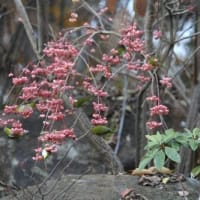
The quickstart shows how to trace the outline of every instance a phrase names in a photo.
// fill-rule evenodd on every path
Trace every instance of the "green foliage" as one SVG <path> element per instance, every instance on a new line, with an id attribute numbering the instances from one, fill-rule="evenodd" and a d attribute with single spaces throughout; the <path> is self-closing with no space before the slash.
<path id="1" fill-rule="evenodd" d="M 177 163 L 180 163 L 181 159 L 181 157 L 179 153 L 182 146 L 187 147 L 194 151 L 199 147 L 200 141 L 200 128 L 196 128 L 191 131 L 187 129 L 186 128 L 184 133 L 180 133 L 173 130 L 174 129 L 170 129 L 166 130 L 162 135 L 158 130 L 156 134 L 146 136 L 147 140 L 147 144 L 145 147 L 146 153 L 141 161 L 139 165 L 139 168 L 144 168 L 152 161 L 157 169 L 161 169 L 164 165 L 166 160 L 166 158 L 171 160 Z M 193 168 L 194 172 L 193 172 L 195 175 L 200 173 L 200 165 L 199 168 Z"/>
<path id="2" fill-rule="evenodd" d="M 113 130 L 110 128 L 106 126 L 99 125 L 97 126 L 92 127 L 91 132 L 92 130 L 92 133 L 96 135 L 101 135 L 99 136 L 104 135 L 109 133 L 113 133 Z"/>
<path id="3" fill-rule="evenodd" d="M 148 60 L 148 64 L 149 64 L 156 68 L 156 67 L 161 66 L 161 63 L 159 59 L 154 56 L 151 56 Z"/>
<path id="4" fill-rule="evenodd" d="M 145 168 L 146 165 L 150 162 L 151 162 L 151 161 L 155 156 L 159 150 L 158 149 L 154 149 L 150 151 L 147 152 L 149 153 L 146 153 L 142 161 L 140 162 L 139 167 L 141 169 Z"/>
<path id="5" fill-rule="evenodd" d="M 165 153 L 169 159 L 175 162 L 180 163 L 181 159 L 179 154 L 176 149 L 175 149 L 171 147 L 165 147 Z"/>
<path id="6" fill-rule="evenodd" d="M 196 167 L 192 169 L 191 174 L 194 178 L 195 177 L 199 175 L 200 173 L 200 165 L 196 166 Z"/>
<path id="7" fill-rule="evenodd" d="M 200 129 L 198 128 L 194 128 L 192 131 L 192 133 L 190 130 L 186 129 L 187 138 L 189 145 L 190 148 L 194 151 L 198 148 L 200 141 Z"/>
<path id="8" fill-rule="evenodd" d="M 5 127 L 4 126 L 3 132 L 10 138 L 14 139 L 19 137 L 19 135 L 17 135 L 13 134 L 13 132 L 11 128 Z"/>
<path id="9" fill-rule="evenodd" d="M 74 106 L 79 108 L 80 107 L 81 107 L 86 104 L 90 102 L 91 102 L 92 98 L 91 96 L 88 96 L 84 97 L 78 98 L 74 105 Z"/>
<path id="10" fill-rule="evenodd" d="M 126 47 L 123 45 L 118 45 L 117 50 L 119 54 L 119 55 L 123 55 L 126 51 Z"/>
<path id="11" fill-rule="evenodd" d="M 154 158 L 154 164 L 157 168 L 158 170 L 162 170 L 160 169 L 164 166 L 165 158 L 165 153 L 161 150 L 159 150 L 156 154 Z"/>
<path id="12" fill-rule="evenodd" d="M 4 132 L 8 137 L 13 138 L 14 137 L 13 134 L 12 130 L 10 128 L 6 127 L 5 126 L 3 130 Z"/>

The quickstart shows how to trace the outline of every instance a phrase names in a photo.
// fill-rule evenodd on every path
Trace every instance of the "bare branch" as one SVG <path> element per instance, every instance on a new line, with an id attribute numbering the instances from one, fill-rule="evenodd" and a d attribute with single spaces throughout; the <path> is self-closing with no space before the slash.
<path id="1" fill-rule="evenodd" d="M 124 81 L 123 96 L 124 96 L 122 104 L 122 111 L 121 115 L 119 128 L 117 138 L 117 143 L 115 149 L 115 151 L 114 151 L 116 155 L 118 154 L 120 146 L 120 142 L 121 142 L 122 135 L 124 124 L 125 117 L 126 113 L 127 99 L 128 97 L 127 96 L 128 82 L 127 77 L 128 76 L 124 75 Z"/>
<path id="2" fill-rule="evenodd" d="M 100 24 L 102 30 L 103 29 L 104 31 L 105 28 L 103 23 L 102 20 L 97 12 L 85 1 L 84 2 L 83 0 L 84 4 L 89 11 L 95 16 L 96 16 Z"/>
<path id="3" fill-rule="evenodd" d="M 21 1 L 22 0 L 14 0 L 15 5 L 18 13 L 21 18 L 22 18 L 22 22 L 24 25 L 25 30 L 32 47 L 33 50 L 38 60 L 39 58 L 40 60 L 40 56 L 38 50 L 37 51 L 36 40 L 34 38 L 34 32 L 31 24 L 26 11 Z"/>

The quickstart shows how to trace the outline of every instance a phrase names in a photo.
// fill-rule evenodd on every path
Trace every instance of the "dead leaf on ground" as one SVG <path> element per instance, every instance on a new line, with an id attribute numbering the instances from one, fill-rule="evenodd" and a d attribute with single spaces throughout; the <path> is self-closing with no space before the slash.
<path id="1" fill-rule="evenodd" d="M 123 199 L 124 198 L 133 191 L 133 188 L 127 188 L 121 192 L 120 195 Z"/>
<path id="2" fill-rule="evenodd" d="M 155 167 L 151 167 L 147 169 L 141 169 L 137 168 L 131 172 L 131 175 L 138 176 L 149 175 L 153 175 L 157 173 L 166 174 L 171 174 L 174 172 L 168 168 L 164 167 L 163 167 L 159 170 Z"/>
<path id="3" fill-rule="evenodd" d="M 169 182 L 170 178 L 171 177 L 164 177 L 162 180 L 163 185 L 164 184 L 167 184 Z"/>
<path id="4" fill-rule="evenodd" d="M 142 169 L 136 168 L 138 169 L 133 170 L 131 174 L 131 175 L 138 176 L 148 175 L 152 175 L 155 173 L 148 169 Z"/>
<path id="5" fill-rule="evenodd" d="M 160 179 L 162 178 L 156 175 L 153 176 L 142 176 L 139 180 L 139 184 L 143 185 L 144 186 L 155 186 L 160 184 L 162 179 Z"/>

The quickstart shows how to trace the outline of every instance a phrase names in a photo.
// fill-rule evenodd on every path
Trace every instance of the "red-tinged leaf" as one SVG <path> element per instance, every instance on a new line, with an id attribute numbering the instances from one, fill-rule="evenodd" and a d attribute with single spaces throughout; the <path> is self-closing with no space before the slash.
<path id="1" fill-rule="evenodd" d="M 123 199 L 124 198 L 134 190 L 131 188 L 127 188 L 121 192 L 120 195 Z"/>

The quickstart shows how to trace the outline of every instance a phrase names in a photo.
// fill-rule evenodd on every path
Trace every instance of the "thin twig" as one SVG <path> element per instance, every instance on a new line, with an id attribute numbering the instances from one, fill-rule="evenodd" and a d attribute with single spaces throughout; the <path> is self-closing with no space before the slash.
<path id="1" fill-rule="evenodd" d="M 122 107 L 122 111 L 120 121 L 120 123 L 117 135 L 117 142 L 114 153 L 116 154 L 114 155 L 117 155 L 119 151 L 120 145 L 122 134 L 123 129 L 124 125 L 125 116 L 126 112 L 126 108 L 128 95 L 127 88 L 128 90 L 128 82 L 127 77 L 128 76 L 124 75 L 124 82 L 123 95 L 124 99 L 123 97 Z"/>
<path id="2" fill-rule="evenodd" d="M 85 1 L 84 2 L 83 0 L 84 4 L 89 11 L 95 16 L 96 16 L 99 22 L 101 29 L 103 29 L 104 31 L 105 28 L 101 18 L 99 14 Z"/>
<path id="3" fill-rule="evenodd" d="M 141 144 L 141 139 L 142 135 L 140 134 L 140 130 L 141 114 L 142 112 L 141 111 L 142 101 L 145 93 L 147 89 L 148 89 L 151 82 L 152 81 L 150 81 L 146 83 L 140 91 L 137 97 L 136 110 L 135 128 L 134 130 L 135 134 L 136 148 L 136 157 L 135 162 L 136 160 L 136 165 L 140 164 L 139 163 L 140 156 Z"/>

